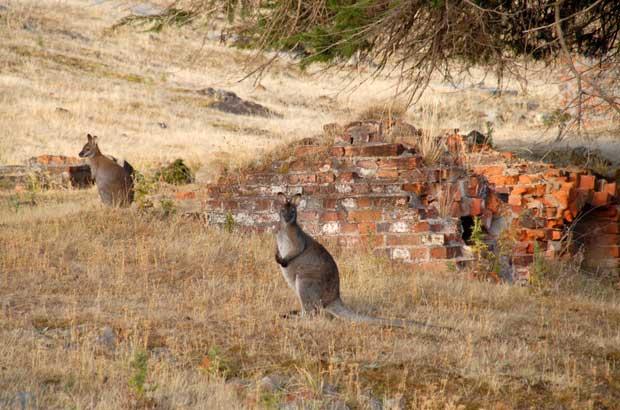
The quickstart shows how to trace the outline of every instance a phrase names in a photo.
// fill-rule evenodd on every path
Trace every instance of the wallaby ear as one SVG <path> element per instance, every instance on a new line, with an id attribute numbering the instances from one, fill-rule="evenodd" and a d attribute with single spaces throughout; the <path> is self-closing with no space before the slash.
<path id="1" fill-rule="evenodd" d="M 288 200 L 285 194 L 281 192 L 280 191 L 277 195 L 277 201 L 282 205 L 286 204 Z"/>
<path id="2" fill-rule="evenodd" d="M 92 135 L 88 133 L 87 136 L 88 142 L 91 142 L 92 140 Z"/>
<path id="3" fill-rule="evenodd" d="M 98 137 L 96 136 L 92 136 L 92 142 L 93 144 L 97 144 L 98 140 Z"/>
<path id="4" fill-rule="evenodd" d="M 299 193 L 297 193 L 291 198 L 291 202 L 294 206 L 298 206 L 300 204 L 302 197 L 303 196 Z"/>

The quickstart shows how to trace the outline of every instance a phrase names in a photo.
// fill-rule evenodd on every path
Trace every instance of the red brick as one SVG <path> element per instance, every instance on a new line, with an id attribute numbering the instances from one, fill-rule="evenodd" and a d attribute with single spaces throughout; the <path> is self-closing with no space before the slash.
<path id="1" fill-rule="evenodd" d="M 195 192 L 187 191 L 182 191 L 180 192 L 176 192 L 175 195 L 175 199 L 178 200 L 185 200 L 194 199 L 196 198 L 196 194 Z"/>
<path id="2" fill-rule="evenodd" d="M 405 196 L 397 196 L 393 197 L 376 198 L 373 202 L 374 206 L 381 208 L 393 207 L 398 208 L 407 207 L 409 202 L 409 198 Z"/>
<path id="3" fill-rule="evenodd" d="M 527 175 L 523 174 L 518 176 L 518 183 L 520 184 L 527 185 L 532 184 L 540 180 L 540 177 L 537 175 Z"/>
<path id="4" fill-rule="evenodd" d="M 358 194 L 366 194 L 371 192 L 371 186 L 368 184 L 361 183 L 351 184 L 352 190 L 352 192 Z"/>
<path id="5" fill-rule="evenodd" d="M 344 155 L 347 156 L 371 157 L 380 156 L 397 156 L 404 152 L 404 146 L 401 144 L 381 144 L 379 145 L 351 146 L 344 147 Z"/>
<path id="6" fill-rule="evenodd" d="M 360 198 L 356 198 L 357 206 L 359 208 L 367 208 L 371 207 L 373 203 L 373 199 L 366 197 L 358 197 Z"/>
<path id="7" fill-rule="evenodd" d="M 298 213 L 299 219 L 302 221 L 318 221 L 319 219 L 319 212 L 315 211 L 301 211 L 301 209 Z"/>
<path id="8" fill-rule="evenodd" d="M 384 236 L 382 235 L 370 234 L 372 235 L 362 235 L 358 238 L 360 238 L 360 242 L 364 244 L 365 245 L 374 247 L 383 246 L 384 244 Z"/>
<path id="9" fill-rule="evenodd" d="M 595 207 L 599 207 L 607 205 L 609 202 L 610 197 L 608 192 L 604 191 L 600 192 L 594 192 L 593 195 L 591 202 L 591 205 Z"/>
<path id="10" fill-rule="evenodd" d="M 401 246 L 405 245 L 412 246 L 421 245 L 421 240 L 419 235 L 403 234 L 399 235 L 397 234 L 386 235 L 386 246 Z"/>
<path id="11" fill-rule="evenodd" d="M 484 175 L 488 177 L 489 176 L 502 175 L 506 169 L 506 166 L 503 164 L 499 165 L 482 165 L 474 166 L 473 169 L 476 174 L 480 174 Z"/>
<path id="12" fill-rule="evenodd" d="M 344 234 L 358 233 L 358 224 L 341 222 L 340 225 L 340 232 Z"/>
<path id="13" fill-rule="evenodd" d="M 427 247 L 417 247 L 413 248 L 409 248 L 410 255 L 412 260 L 428 260 L 430 255 L 429 248 Z"/>
<path id="14" fill-rule="evenodd" d="M 614 183 L 607 183 L 605 186 L 605 192 L 606 192 L 613 196 L 617 196 L 617 185 L 614 181 Z"/>
<path id="15" fill-rule="evenodd" d="M 288 176 L 288 180 L 289 184 L 293 185 L 297 185 L 308 184 L 316 183 L 316 175 L 312 174 L 298 174 L 296 175 L 290 175 Z"/>
<path id="16" fill-rule="evenodd" d="M 327 197 L 324 201 L 324 208 L 330 210 L 336 209 L 337 204 L 338 200 L 336 199 L 331 198 L 327 199 Z"/>
<path id="17" fill-rule="evenodd" d="M 524 194 L 527 193 L 528 193 L 528 187 L 527 187 L 523 185 L 515 185 L 511 192 L 511 195 L 515 195 L 515 196 L 519 195 L 519 196 Z"/>
<path id="18" fill-rule="evenodd" d="M 400 158 L 380 159 L 378 160 L 378 164 L 379 168 L 384 169 L 394 169 L 409 170 L 416 169 L 420 165 L 420 161 L 419 157 L 398 157 Z"/>
<path id="19" fill-rule="evenodd" d="M 514 254 L 512 258 L 513 262 L 513 265 L 518 266 L 525 266 L 530 265 L 533 261 L 533 255 L 531 254 Z"/>
<path id="20" fill-rule="evenodd" d="M 447 259 L 456 257 L 460 256 L 460 247 L 454 246 L 447 247 L 443 246 L 438 247 L 430 247 L 430 257 L 433 259 Z"/>
<path id="21" fill-rule="evenodd" d="M 423 194 L 424 188 L 424 184 L 422 183 L 405 183 L 407 184 L 403 184 L 402 189 L 403 190 L 407 192 L 413 192 L 419 195 Z"/>
<path id="22" fill-rule="evenodd" d="M 348 212 L 348 220 L 354 222 L 376 222 L 381 220 L 382 211 L 363 210 L 354 210 Z"/>
<path id="23" fill-rule="evenodd" d="M 270 200 L 266 199 L 260 199 L 255 201 L 255 209 L 260 211 L 264 211 L 272 209 L 272 204 L 274 203 Z"/>
<path id="24" fill-rule="evenodd" d="M 379 169 L 376 175 L 378 178 L 393 179 L 397 179 L 399 175 L 398 170 L 394 169 Z"/>
<path id="25" fill-rule="evenodd" d="M 373 234 L 377 232 L 376 225 L 376 223 L 370 222 L 362 222 L 358 224 L 358 229 L 360 234 L 363 235 Z"/>
<path id="26" fill-rule="evenodd" d="M 595 182 L 596 178 L 594 175 L 581 175 L 579 181 L 579 188 L 593 190 L 595 186 Z"/>
<path id="27" fill-rule="evenodd" d="M 430 232 L 431 230 L 430 224 L 428 222 L 424 221 L 416 223 L 412 228 L 412 231 L 415 232 Z"/>
<path id="28" fill-rule="evenodd" d="M 323 173 L 317 173 L 316 175 L 316 179 L 318 183 L 331 183 L 335 181 L 335 176 L 333 172 L 325 172 Z"/>
<path id="29" fill-rule="evenodd" d="M 569 212 L 571 211 L 567 209 L 563 211 L 562 214 L 563 219 L 569 222 L 572 222 L 574 218 L 574 214 L 573 216 L 571 212 Z"/>
<path id="30" fill-rule="evenodd" d="M 480 198 L 471 198 L 470 207 L 470 214 L 473 216 L 477 216 L 482 214 L 483 208 L 483 200 Z"/>
<path id="31" fill-rule="evenodd" d="M 519 207 L 522 206 L 522 196 L 520 195 L 513 195 L 511 194 L 508 199 L 508 204 L 510 205 Z"/>
<path id="32" fill-rule="evenodd" d="M 377 161 L 375 160 L 360 160 L 355 163 L 356 167 L 367 169 L 376 169 L 378 168 Z"/>
<path id="33" fill-rule="evenodd" d="M 319 220 L 320 222 L 324 222 L 339 221 L 344 220 L 345 213 L 341 211 L 325 211 L 321 213 Z"/>
<path id="34" fill-rule="evenodd" d="M 355 174 L 352 172 L 340 172 L 336 178 L 336 181 L 341 182 L 352 182 L 354 179 Z"/>
<path id="35" fill-rule="evenodd" d="M 331 156 L 340 157 L 345 155 L 345 151 L 344 147 L 331 147 L 329 152 Z"/>
<path id="36" fill-rule="evenodd" d="M 325 148 L 320 146 L 300 146 L 295 149 L 295 154 L 293 154 L 297 157 L 301 157 L 311 155 L 315 155 L 317 154 L 325 151 Z"/>
<path id="37" fill-rule="evenodd" d="M 508 160 L 510 160 L 514 158 L 514 154 L 512 152 L 506 151 L 505 152 L 501 152 L 502 157 Z"/>
<path id="38" fill-rule="evenodd" d="M 568 208 L 568 205 L 569 193 L 565 191 L 561 190 L 552 193 L 552 195 L 558 202 L 558 207 L 563 209 Z"/>

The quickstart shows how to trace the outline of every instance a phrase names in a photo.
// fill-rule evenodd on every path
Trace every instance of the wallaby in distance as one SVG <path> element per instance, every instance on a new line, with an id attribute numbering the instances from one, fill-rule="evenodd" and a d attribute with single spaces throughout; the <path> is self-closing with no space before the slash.
<path id="1" fill-rule="evenodd" d="M 339 278 L 338 268 L 333 258 L 328 251 L 297 224 L 297 207 L 302 199 L 300 194 L 295 195 L 289 200 L 284 193 L 278 193 L 277 197 L 281 207 L 279 214 L 280 218 L 279 228 L 277 232 L 277 246 L 275 258 L 287 283 L 293 289 L 301 304 L 301 315 L 317 312 L 322 308 L 333 316 L 357 322 L 400 327 L 415 326 L 437 328 L 420 322 L 404 320 L 394 320 L 372 317 L 356 313 L 344 305 L 340 297 Z"/>
<path id="2" fill-rule="evenodd" d="M 104 204 L 112 206 L 128 207 L 133 201 L 134 192 L 133 189 L 133 168 L 129 163 L 125 162 L 121 165 L 115 159 L 102 154 L 97 145 L 97 137 L 87 134 L 88 141 L 80 152 L 79 157 L 86 158 L 96 184 L 101 199 Z"/>

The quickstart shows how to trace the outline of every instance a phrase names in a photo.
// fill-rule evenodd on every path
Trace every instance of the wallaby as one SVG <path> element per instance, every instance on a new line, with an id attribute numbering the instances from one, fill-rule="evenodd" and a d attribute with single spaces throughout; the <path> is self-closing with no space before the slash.
<path id="1" fill-rule="evenodd" d="M 301 304 L 301 315 L 317 312 L 322 309 L 334 316 L 356 322 L 401 327 L 415 326 L 437 328 L 420 322 L 395 319 L 395 320 L 372 317 L 356 313 L 345 306 L 340 297 L 339 271 L 334 259 L 324 247 L 308 234 L 304 232 L 297 222 L 297 207 L 302 199 L 300 194 L 295 195 L 289 200 L 284 193 L 277 193 L 277 199 L 281 206 L 279 213 L 280 221 L 276 236 L 277 242 L 275 259 L 280 266 L 284 277 L 289 286 L 293 289 Z M 292 310 L 292 314 L 299 313 Z"/>
<path id="2" fill-rule="evenodd" d="M 133 201 L 134 192 L 133 189 L 133 168 L 128 162 L 124 161 L 122 165 L 114 158 L 102 154 L 98 147 L 97 141 L 97 137 L 87 134 L 87 142 L 79 153 L 79 157 L 86 158 L 97 187 L 100 196 L 103 203 L 110 206 L 118 206 L 125 207 L 130 205 Z"/>

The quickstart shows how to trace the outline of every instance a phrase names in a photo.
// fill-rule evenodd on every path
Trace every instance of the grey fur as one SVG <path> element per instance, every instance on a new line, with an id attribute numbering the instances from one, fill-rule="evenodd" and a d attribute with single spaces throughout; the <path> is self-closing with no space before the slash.
<path id="1" fill-rule="evenodd" d="M 339 275 L 338 268 L 333 258 L 328 251 L 297 224 L 297 213 L 296 209 L 302 197 L 298 194 L 289 200 L 283 193 L 279 193 L 278 198 L 281 208 L 279 213 L 280 219 L 279 228 L 276 235 L 277 245 L 275 258 L 287 283 L 294 291 L 300 302 L 302 315 L 309 314 L 323 310 L 336 317 L 360 323 L 367 323 L 387 326 L 408 327 L 412 326 L 438 328 L 419 322 L 404 320 L 394 320 L 372 317 L 356 313 L 347 307 L 340 298 Z"/>
<path id="2" fill-rule="evenodd" d="M 123 165 L 119 165 L 116 160 L 102 154 L 97 145 L 97 136 L 87 135 L 88 140 L 79 154 L 80 157 L 85 158 L 91 169 L 91 174 L 95 180 L 100 197 L 103 203 L 109 206 L 114 206 L 127 207 L 132 203 L 134 194 L 132 174 L 133 168 L 126 161 Z"/>

